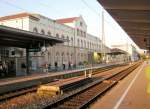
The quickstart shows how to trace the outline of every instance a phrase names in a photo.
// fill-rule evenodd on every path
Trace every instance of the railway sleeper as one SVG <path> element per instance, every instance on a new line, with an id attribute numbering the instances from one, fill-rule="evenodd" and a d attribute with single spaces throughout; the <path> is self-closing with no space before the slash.
<path id="1" fill-rule="evenodd" d="M 83 103 L 83 101 L 75 101 L 74 99 L 74 102 L 70 101 L 66 102 L 64 102 L 64 105 L 70 104 L 74 104 L 78 105 Z"/>
<path id="2" fill-rule="evenodd" d="M 61 105 L 55 109 L 76 109 L 75 106 L 73 106 L 69 105 L 71 106 Z M 76 107 L 77 107 L 77 106 L 76 105 Z"/>
<path id="3" fill-rule="evenodd" d="M 84 105 L 85 103 L 86 104 L 96 97 L 97 96 L 104 93 L 110 88 L 117 83 L 117 80 L 115 79 L 122 77 L 122 75 L 125 75 L 130 74 L 128 72 L 134 71 L 133 70 L 137 67 L 132 66 L 129 68 L 125 70 L 120 72 L 120 73 L 116 74 L 112 77 L 109 77 L 107 81 L 102 82 L 98 85 L 95 85 L 93 88 L 92 86 L 90 90 L 89 88 L 89 92 L 87 91 L 86 91 L 82 93 L 79 93 L 82 95 L 76 97 L 79 98 L 78 100 L 77 98 L 78 102 L 80 98 L 83 102 Z M 87 92 L 90 94 L 91 93 L 93 93 L 93 90 L 96 90 L 94 95 L 90 97 L 87 98 L 86 96 L 88 95 Z M 64 106 L 67 107 L 64 109 L 68 109 L 72 107 L 68 107 Z M 135 68 L 131 70 L 130 70 L 131 67 L 133 67 Z M 76 109 L 76 106 L 74 106 L 73 109 Z M 70 99 L 75 99 L 73 97 Z M 65 104 L 60 105 L 62 104 L 59 105 L 63 106 Z M 125 73 L 123 74 L 121 73 L 123 72 Z M 58 108 L 56 109 L 60 109 L 62 108 Z M 61 106 L 56 105 L 59 107 Z M 82 106 L 82 103 L 81 105 L 79 106 Z"/>

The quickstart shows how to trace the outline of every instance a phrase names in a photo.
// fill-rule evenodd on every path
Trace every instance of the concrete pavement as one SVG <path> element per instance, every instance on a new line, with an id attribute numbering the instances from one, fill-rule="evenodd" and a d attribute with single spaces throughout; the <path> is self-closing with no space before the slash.
<path id="1" fill-rule="evenodd" d="M 122 80 L 114 87 L 101 98 L 99 99 L 94 103 L 90 106 L 90 109 L 150 109 L 150 102 L 149 104 L 150 98 L 150 93 L 148 92 L 148 88 L 150 81 L 148 77 L 150 73 L 148 74 L 147 75 L 146 70 L 150 64 L 148 64 L 145 62 L 133 72 L 125 78 Z M 150 71 L 150 67 L 148 71 L 147 69 L 148 73 Z"/>

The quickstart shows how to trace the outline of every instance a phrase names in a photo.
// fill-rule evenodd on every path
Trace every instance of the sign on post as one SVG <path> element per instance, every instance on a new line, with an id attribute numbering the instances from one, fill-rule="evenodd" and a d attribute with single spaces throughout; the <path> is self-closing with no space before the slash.
<path id="1" fill-rule="evenodd" d="M 39 48 L 31 48 L 30 47 L 29 52 L 40 52 L 42 50 Z"/>

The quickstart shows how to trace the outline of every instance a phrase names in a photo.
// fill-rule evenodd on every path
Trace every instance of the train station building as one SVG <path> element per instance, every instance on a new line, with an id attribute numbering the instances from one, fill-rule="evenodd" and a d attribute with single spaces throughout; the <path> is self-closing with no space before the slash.
<path id="1" fill-rule="evenodd" d="M 26 31 L 13 28 L 4 26 L 0 26 L 0 38 L 1 56 L 0 65 L 1 67 L 0 72 L 0 76 L 7 76 L 20 75 L 25 74 L 25 75 L 30 73 L 31 72 L 30 69 L 31 66 L 30 61 L 31 61 L 30 57 L 32 56 L 31 53 L 31 52 L 36 51 L 41 51 L 41 49 L 43 49 L 49 46 L 52 46 L 57 43 L 62 43 L 66 40 L 62 39 L 60 39 L 53 37 L 48 37 L 44 35 L 31 32 Z M 9 54 L 11 49 L 11 48 L 8 47 L 16 47 L 20 49 L 17 51 L 19 51 L 17 55 L 15 55 L 15 54 L 14 51 L 10 53 L 12 53 L 13 54 Z M 10 57 L 9 55 L 14 55 L 14 57 Z M 20 52 L 19 50 L 23 50 L 23 52 Z M 22 54 L 23 53 L 25 54 Z"/>
<path id="2" fill-rule="evenodd" d="M 18 13 L 20 14 L 11 15 L 3 17 L 0 18 L 0 25 L 6 26 L 14 28 L 41 34 L 42 35 L 44 35 L 48 37 L 53 37 L 59 39 L 63 38 L 62 39 L 66 40 L 64 43 L 60 44 L 51 44 L 56 46 L 51 46 L 47 47 L 44 51 L 40 51 L 36 49 L 31 50 L 30 53 L 30 70 L 33 71 L 39 71 L 41 72 L 44 65 L 48 64 L 52 67 L 53 67 L 57 64 L 58 68 L 62 69 L 62 65 L 65 64 L 67 69 L 69 66 L 69 64 L 79 66 L 77 65 L 82 65 L 85 63 L 90 63 L 94 64 L 101 63 L 102 59 L 101 60 L 101 55 L 102 51 L 101 50 L 101 46 L 102 46 L 100 38 L 96 37 L 92 35 L 87 32 L 87 26 L 82 16 L 76 17 L 53 20 L 39 14 L 25 13 Z M 25 61 L 25 56 L 26 52 L 25 50 L 21 48 L 17 48 L 12 46 L 11 48 L 3 47 L 1 49 L 1 58 L 4 57 L 8 57 L 12 59 L 16 62 L 23 62 L 24 59 Z M 105 52 L 108 53 L 110 52 L 110 48 L 107 47 L 107 46 L 103 46 L 105 47 Z M 95 52 L 99 58 L 96 58 L 96 61 L 93 57 Z M 109 57 L 106 58 L 109 59 Z M 17 63 L 20 64 L 22 63 Z"/>

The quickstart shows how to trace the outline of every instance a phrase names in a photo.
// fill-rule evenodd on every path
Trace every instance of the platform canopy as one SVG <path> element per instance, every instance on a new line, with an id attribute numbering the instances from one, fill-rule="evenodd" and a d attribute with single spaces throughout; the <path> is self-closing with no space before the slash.
<path id="1" fill-rule="evenodd" d="M 128 54 L 126 51 L 116 48 L 111 49 L 111 51 L 110 53 L 106 53 L 110 55 L 115 55 Z"/>
<path id="2" fill-rule="evenodd" d="M 150 0 L 115 0 L 98 0 L 98 1 L 107 11 L 120 25 L 127 33 L 140 48 L 145 49 L 150 49 Z"/>
<path id="3" fill-rule="evenodd" d="M 25 48 L 29 49 L 32 48 L 36 48 L 41 47 L 45 45 L 46 46 L 52 46 L 56 44 L 57 43 L 62 43 L 67 40 L 65 40 L 60 38 L 58 38 L 46 35 L 38 34 L 40 33 L 35 33 L 27 31 L 22 30 L 9 27 L 3 26 L 0 25 L 0 46 L 5 47 L 14 47 Z"/>

